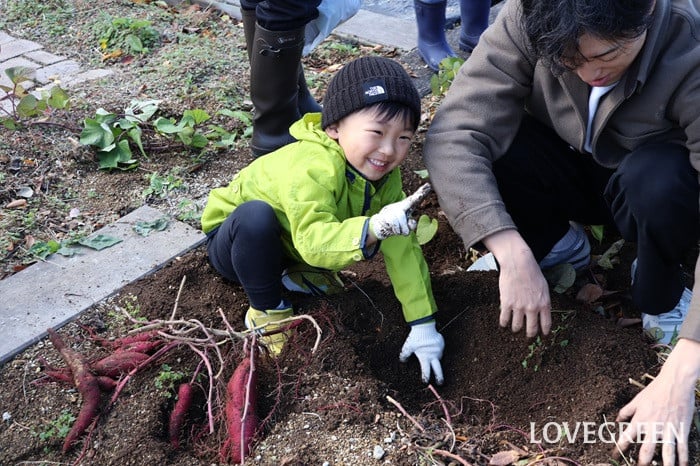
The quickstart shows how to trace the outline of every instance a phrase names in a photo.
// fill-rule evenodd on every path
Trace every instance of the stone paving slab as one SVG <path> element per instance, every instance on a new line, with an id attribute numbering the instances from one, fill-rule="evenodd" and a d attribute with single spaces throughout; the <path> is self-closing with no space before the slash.
<path id="1" fill-rule="evenodd" d="M 79 253 L 69 258 L 54 253 L 44 262 L 37 263 L 1 281 L 0 286 L 0 365 L 4 363 L 45 336 L 47 327 L 58 328 L 76 318 L 79 314 L 93 305 L 114 294 L 122 287 L 158 269 L 171 260 L 201 244 L 206 238 L 201 232 L 179 221 L 171 220 L 165 231 L 155 232 L 145 237 L 133 232 L 133 226 L 138 222 L 157 220 L 164 216 L 158 210 L 147 206 L 143 206 L 95 233 L 120 238 L 122 242 L 100 251 L 79 246 Z"/>

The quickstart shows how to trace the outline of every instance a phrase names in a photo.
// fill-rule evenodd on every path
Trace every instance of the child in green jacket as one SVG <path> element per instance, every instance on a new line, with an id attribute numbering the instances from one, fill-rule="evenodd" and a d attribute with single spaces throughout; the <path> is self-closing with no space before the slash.
<path id="1" fill-rule="evenodd" d="M 212 190 L 202 216 L 202 229 L 208 236 L 208 253 L 211 264 L 228 280 L 241 284 L 251 301 L 245 320 L 247 328 L 265 326 L 265 331 L 277 329 L 275 322 L 293 315 L 292 306 L 282 299 L 282 283 L 290 290 L 318 294 L 331 293 L 342 288 L 336 272 L 358 261 L 370 259 L 381 249 L 392 285 L 411 329 L 399 356 L 403 362 L 414 353 L 420 361 L 423 382 L 428 383 L 432 372 L 438 385 L 444 381 L 440 361 L 444 347 L 443 336 L 436 330 L 434 316 L 436 309 L 427 265 L 414 233 L 415 221 L 409 215 L 421 198 L 419 194 L 405 198 L 399 167 L 406 157 L 420 119 L 421 105 L 419 94 L 403 67 L 393 60 L 372 56 L 358 58 L 342 68 L 329 83 L 324 99 L 322 113 L 309 113 L 292 125 L 290 132 L 296 141 L 258 159 L 236 174 L 228 186 Z M 289 336 L 282 332 L 261 338 L 272 355 L 279 354 Z"/>

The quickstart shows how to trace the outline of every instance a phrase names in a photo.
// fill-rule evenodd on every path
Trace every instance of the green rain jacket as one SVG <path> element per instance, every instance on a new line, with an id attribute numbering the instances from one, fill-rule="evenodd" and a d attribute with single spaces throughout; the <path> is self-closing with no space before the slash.
<path id="1" fill-rule="evenodd" d="M 368 252 L 364 246 L 370 217 L 386 205 L 405 198 L 399 168 L 394 169 L 378 182 L 372 183 L 347 163 L 342 148 L 321 129 L 321 113 L 310 113 L 291 126 L 290 131 L 297 141 L 259 158 L 236 174 L 229 185 L 211 191 L 201 219 L 203 232 L 212 233 L 236 207 L 247 201 L 263 200 L 273 208 L 281 225 L 283 246 L 286 253 L 292 260 L 315 267 L 338 271 L 358 261 L 373 257 L 377 249 Z M 395 294 L 402 306 L 404 317 L 409 324 L 429 319 L 436 311 L 428 267 L 415 236 L 412 232 L 409 236 L 393 236 L 381 242 L 380 247 Z"/>

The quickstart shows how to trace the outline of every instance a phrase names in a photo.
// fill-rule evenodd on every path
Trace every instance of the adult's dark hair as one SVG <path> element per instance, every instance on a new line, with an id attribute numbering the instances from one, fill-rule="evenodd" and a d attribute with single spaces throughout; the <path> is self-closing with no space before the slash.
<path id="1" fill-rule="evenodd" d="M 588 34 L 596 38 L 614 43 L 625 42 L 638 37 L 646 31 L 652 22 L 655 0 L 521 0 L 523 29 L 535 54 L 544 62 L 548 64 L 556 74 L 578 67 L 586 60 L 580 53 L 578 41 L 582 35 Z"/>

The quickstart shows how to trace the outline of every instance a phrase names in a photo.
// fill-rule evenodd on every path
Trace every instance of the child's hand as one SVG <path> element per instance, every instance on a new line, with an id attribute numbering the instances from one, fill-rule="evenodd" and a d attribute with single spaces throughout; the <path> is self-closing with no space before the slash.
<path id="1" fill-rule="evenodd" d="M 420 365 L 422 374 L 421 376 L 423 383 L 428 383 L 432 374 L 437 385 L 442 385 L 444 381 L 443 373 L 440 361 L 442 357 L 445 345 L 443 336 L 436 329 L 436 323 L 434 321 L 412 326 L 409 334 L 403 346 L 399 357 L 401 362 L 407 361 L 410 356 L 414 354 L 418 358 Z"/>
<path id="2" fill-rule="evenodd" d="M 381 211 L 370 218 L 370 228 L 372 232 L 377 239 L 382 240 L 394 235 L 407 235 L 416 229 L 417 222 L 409 216 L 412 212 L 429 193 L 431 189 L 430 183 L 426 183 L 419 188 L 416 192 L 401 201 L 387 205 L 380 210 Z"/>

